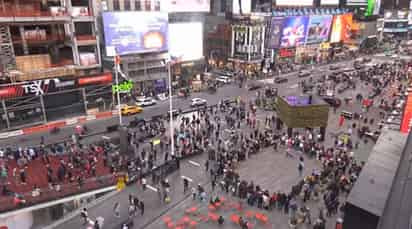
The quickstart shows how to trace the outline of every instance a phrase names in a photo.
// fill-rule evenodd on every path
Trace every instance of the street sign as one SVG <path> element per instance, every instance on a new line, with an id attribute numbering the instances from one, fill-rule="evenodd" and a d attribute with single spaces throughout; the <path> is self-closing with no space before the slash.
<path id="1" fill-rule="evenodd" d="M 113 93 L 127 93 L 131 91 L 133 87 L 133 82 L 130 80 L 123 82 L 117 85 L 113 85 L 112 88 Z"/>

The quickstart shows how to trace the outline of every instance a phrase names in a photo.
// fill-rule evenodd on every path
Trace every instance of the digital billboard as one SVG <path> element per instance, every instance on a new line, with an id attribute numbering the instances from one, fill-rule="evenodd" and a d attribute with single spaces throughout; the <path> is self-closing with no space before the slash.
<path id="1" fill-rule="evenodd" d="M 339 5 L 339 0 L 321 0 L 320 3 L 322 5 Z"/>
<path id="2" fill-rule="evenodd" d="M 280 47 L 295 47 L 304 44 L 308 28 L 309 18 L 308 16 L 292 16 L 294 17 L 289 17 L 285 18 L 283 25 Z"/>
<path id="3" fill-rule="evenodd" d="M 181 23 L 169 24 L 169 53 L 173 59 L 176 59 L 180 61 L 188 61 L 201 59 L 203 56 L 203 26 L 201 22 L 193 22 L 189 23 Z M 191 34 L 188 38 L 188 31 Z"/>
<path id="4" fill-rule="evenodd" d="M 252 9 L 252 0 L 233 0 L 232 9 L 232 13 L 235 14 L 250 14 Z"/>
<path id="5" fill-rule="evenodd" d="M 307 44 L 319 43 L 324 42 L 328 40 L 333 17 L 330 15 L 325 15 L 321 16 L 310 16 L 309 24 L 308 27 L 308 31 L 306 41 Z"/>
<path id="6" fill-rule="evenodd" d="M 350 40 L 351 38 L 351 32 L 353 23 L 352 18 L 352 14 L 345 14 L 341 15 L 335 15 L 333 19 L 330 41 L 332 43 L 337 43 L 341 41 L 345 42 Z"/>
<path id="7" fill-rule="evenodd" d="M 280 45 L 280 39 L 282 34 L 283 22 L 284 18 L 282 17 L 273 17 L 271 21 L 270 35 L 269 46 L 269 47 L 274 49 L 279 47 Z"/>
<path id="8" fill-rule="evenodd" d="M 276 6 L 312 6 L 313 4 L 313 0 L 276 0 Z"/>
<path id="9" fill-rule="evenodd" d="M 168 50 L 168 14 L 159 12 L 136 12 L 131 11 L 127 12 L 103 12 L 103 21 L 105 41 L 106 51 L 107 56 L 123 55 L 137 53 L 160 52 Z"/>
<path id="10" fill-rule="evenodd" d="M 160 3 L 161 11 L 170 12 L 209 12 L 210 10 L 210 0 L 161 0 Z"/>

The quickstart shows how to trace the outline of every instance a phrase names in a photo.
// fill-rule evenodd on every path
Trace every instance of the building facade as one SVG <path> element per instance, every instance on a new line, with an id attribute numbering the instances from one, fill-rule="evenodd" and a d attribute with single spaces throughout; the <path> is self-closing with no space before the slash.
<path id="1" fill-rule="evenodd" d="M 26 125 L 39 124 L 77 114 L 85 114 L 91 109 L 97 108 L 96 99 L 111 98 L 110 87 L 106 85 L 111 83 L 111 76 L 102 74 L 101 64 L 100 39 L 96 21 L 95 2 L 91 0 L 75 1 L 70 0 L 52 1 L 27 1 L 5 0 L 0 2 L 0 80 L 0 130 L 19 128 Z M 89 78 L 86 84 L 82 78 Z"/>

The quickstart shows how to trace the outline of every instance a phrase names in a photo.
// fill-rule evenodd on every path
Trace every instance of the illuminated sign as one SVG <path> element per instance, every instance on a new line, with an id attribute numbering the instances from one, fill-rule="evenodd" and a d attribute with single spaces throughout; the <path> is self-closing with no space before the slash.
<path id="1" fill-rule="evenodd" d="M 126 81 L 117 85 L 112 85 L 112 89 L 113 93 L 127 93 L 131 91 L 133 87 L 133 82 L 129 80 L 130 81 Z"/>
<path id="2" fill-rule="evenodd" d="M 78 80 L 78 84 L 80 85 L 84 85 L 101 84 L 107 84 L 112 82 L 112 75 L 111 73 L 107 73 L 103 75 L 102 75 L 87 77 L 81 78 Z"/>

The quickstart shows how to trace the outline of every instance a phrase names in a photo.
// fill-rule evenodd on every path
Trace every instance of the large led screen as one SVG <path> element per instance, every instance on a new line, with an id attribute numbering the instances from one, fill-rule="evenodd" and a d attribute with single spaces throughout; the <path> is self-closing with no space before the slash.
<path id="1" fill-rule="evenodd" d="M 123 55 L 137 53 L 160 52 L 168 50 L 168 13 L 152 12 L 104 12 L 103 17 L 104 31 L 106 51 L 107 56 Z"/>
<path id="2" fill-rule="evenodd" d="M 161 0 L 160 5 L 161 3 L 161 11 L 172 12 L 209 12 L 210 10 L 210 0 Z"/>
<path id="3" fill-rule="evenodd" d="M 313 0 L 276 0 L 276 6 L 312 6 L 313 4 Z"/>
<path id="4" fill-rule="evenodd" d="M 288 17 L 284 19 L 282 34 L 280 46 L 283 47 L 295 47 L 304 44 L 308 28 L 309 17 L 307 16 L 294 16 L 292 17 Z"/>
<path id="5" fill-rule="evenodd" d="M 339 5 L 339 0 L 321 0 L 321 5 Z"/>
<path id="6" fill-rule="evenodd" d="M 341 41 L 345 42 L 350 40 L 351 38 L 351 32 L 353 23 L 352 18 L 352 14 L 345 14 L 341 15 L 335 15 L 333 19 L 330 41 L 332 43 L 336 43 Z"/>
<path id="7" fill-rule="evenodd" d="M 201 59 L 203 56 L 203 28 L 202 23 L 198 22 L 192 22 L 190 23 L 181 23 L 169 24 L 169 53 L 173 59 L 176 59 L 180 61 L 188 61 Z"/>
<path id="8" fill-rule="evenodd" d="M 282 17 L 273 17 L 271 21 L 270 35 L 269 46 L 274 49 L 279 47 L 280 45 L 280 39 L 282 34 L 283 22 L 284 18 Z"/>
<path id="9" fill-rule="evenodd" d="M 326 15 L 322 16 L 311 16 L 310 18 L 306 43 L 308 44 L 319 43 L 324 42 L 328 40 L 329 36 L 330 29 L 333 17 L 330 15 Z"/>

